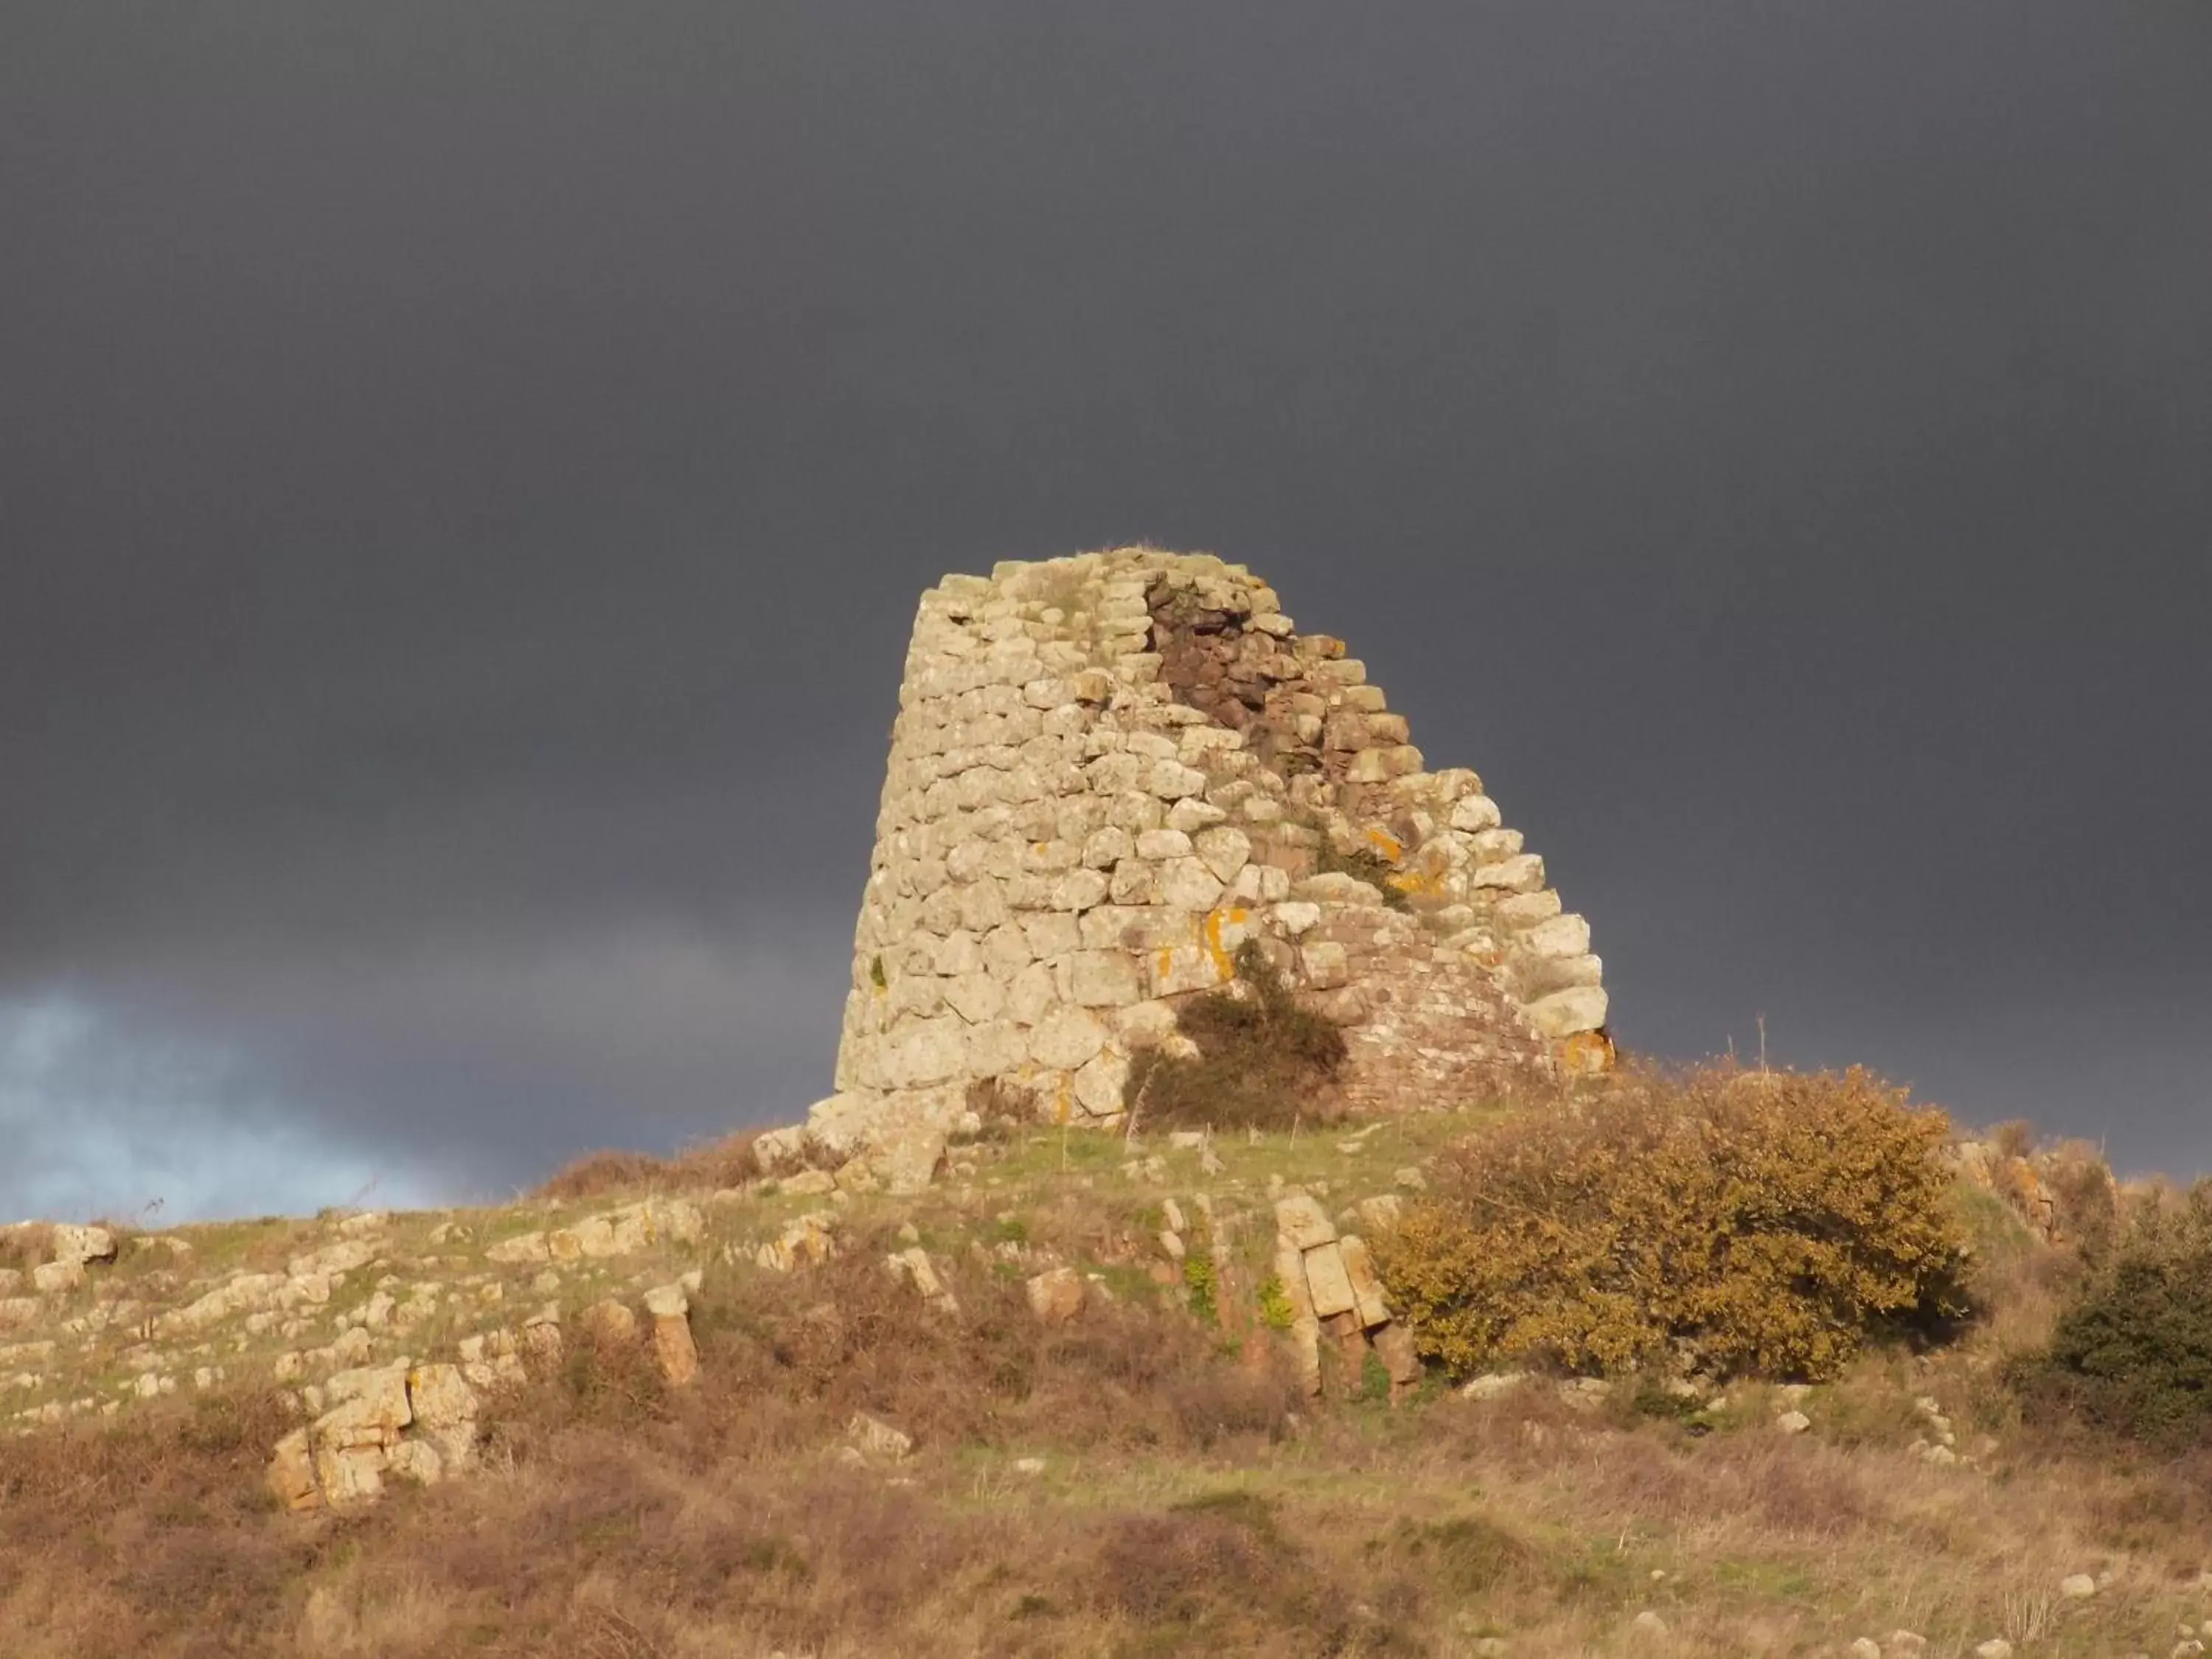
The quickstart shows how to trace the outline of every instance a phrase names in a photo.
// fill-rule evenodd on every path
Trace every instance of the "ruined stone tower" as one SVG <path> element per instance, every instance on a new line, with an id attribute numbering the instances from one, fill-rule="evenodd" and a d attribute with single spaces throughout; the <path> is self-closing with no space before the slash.
<path id="1" fill-rule="evenodd" d="M 1214 557 L 1127 549 L 949 576 L 921 597 L 905 668 L 837 1060 L 837 1098 L 816 1112 L 848 1124 L 945 1124 L 957 1117 L 971 1085 L 992 1081 L 1048 1121 L 1103 1123 L 1120 1115 L 1130 1053 L 1172 1032 L 1176 999 L 1224 984 L 1243 942 L 1258 940 L 1298 989 L 1345 1029 L 1346 1095 L 1370 1109 L 1462 1102 L 1494 1091 L 1502 1072 L 1600 1069 L 1611 1061 L 1600 965 L 1582 917 L 1570 914 L 1471 769 L 1427 770 L 1406 726 L 1336 638 L 1297 631 L 1267 583 Z"/>

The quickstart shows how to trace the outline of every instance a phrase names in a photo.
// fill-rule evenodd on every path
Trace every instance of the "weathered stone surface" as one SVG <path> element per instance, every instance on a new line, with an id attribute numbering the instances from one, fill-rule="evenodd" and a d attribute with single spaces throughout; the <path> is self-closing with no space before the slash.
<path id="1" fill-rule="evenodd" d="M 1522 854 L 1475 867 L 1471 878 L 1474 887 L 1522 894 L 1535 892 L 1544 887 L 1544 867 L 1541 859 L 1534 854 Z"/>
<path id="2" fill-rule="evenodd" d="M 1275 1204 L 1278 1237 L 1300 1252 L 1334 1242 L 1338 1236 L 1336 1227 L 1317 1199 L 1304 1194 L 1296 1194 L 1280 1198 Z"/>
<path id="3" fill-rule="evenodd" d="M 625 1346 L 635 1341 L 640 1335 L 637 1316 L 625 1303 L 610 1297 L 585 1308 L 580 1320 L 586 1332 L 595 1340 L 608 1346 Z"/>
<path id="4" fill-rule="evenodd" d="M 1302 1250 L 1287 1237 L 1279 1237 L 1274 1255 L 1274 1277 L 1291 1310 L 1290 1336 L 1302 1386 L 1309 1397 L 1318 1397 L 1322 1389 L 1318 1343 L 1322 1330 L 1309 1294 Z"/>
<path id="5" fill-rule="evenodd" d="M 1312 1309 L 1316 1317 L 1326 1320 L 1338 1315 L 1356 1312 L 1357 1303 L 1338 1243 L 1330 1242 L 1304 1251 L 1303 1262 Z"/>
<path id="6" fill-rule="evenodd" d="M 1073 1000 L 1085 1007 L 1122 1007 L 1142 1000 L 1144 990 L 1139 963 L 1128 952 L 1120 951 L 1089 950 L 1074 952 L 1069 959 Z"/>
<path id="7" fill-rule="evenodd" d="M 1038 1065 L 1058 1070 L 1073 1070 L 1103 1050 L 1109 1037 L 1106 1028 L 1095 1015 L 1082 1008 L 1068 1006 L 1054 1010 L 1038 1023 L 1030 1035 L 1030 1054 Z"/>
<path id="8" fill-rule="evenodd" d="M 1530 1019 L 1547 1037 L 1562 1038 L 1601 1028 L 1606 1021 L 1608 999 L 1603 988 L 1596 987 L 1576 987 L 1552 994 L 1530 1005 L 1527 1012 Z"/>
<path id="9" fill-rule="evenodd" d="M 1005 562 L 988 578 L 949 577 L 924 598 L 915 628 L 855 952 L 835 1080 L 860 1106 L 860 1139 L 905 1095 L 994 1081 L 1036 1097 L 1042 1115 L 1113 1115 L 1104 1063 L 1127 1052 L 1069 1018 L 1219 986 L 1245 938 L 1255 937 L 1315 1006 L 1346 1027 L 1350 1050 L 1340 1084 L 1346 1103 L 1376 1110 L 1490 1088 L 1500 1070 L 1593 1069 L 1612 1055 L 1584 993 L 1601 989 L 1602 966 L 1559 902 L 1471 769 L 1428 773 L 1409 728 L 1338 640 L 1296 631 L 1271 589 L 1241 567 L 1150 550 L 1125 549 L 1036 564 Z M 815 1146 L 806 1157 L 842 1168 L 861 1150 Z"/>
<path id="10" fill-rule="evenodd" d="M 682 1284 L 659 1286 L 645 1293 L 644 1304 L 651 1326 L 651 1340 L 656 1361 L 667 1381 L 677 1386 L 686 1386 L 696 1379 L 701 1364 L 690 1324 L 689 1297 Z"/>
<path id="11" fill-rule="evenodd" d="M 856 1413 L 848 1424 L 847 1435 L 848 1443 L 864 1457 L 874 1461 L 901 1462 L 912 1452 L 914 1443 L 911 1437 L 890 1425 L 866 1413 Z"/>
<path id="12" fill-rule="evenodd" d="M 288 1434 L 277 1442 L 267 1474 L 267 1486 L 280 1504 L 289 1510 L 298 1510 L 319 1507 L 324 1500 L 316 1477 L 307 1429 L 302 1428 Z"/>
<path id="13" fill-rule="evenodd" d="M 1079 1316 L 1086 1298 L 1086 1287 L 1081 1274 L 1071 1267 L 1057 1267 L 1032 1276 L 1026 1282 L 1027 1298 L 1033 1314 L 1042 1322 L 1052 1325 L 1065 1324 Z"/>
<path id="14" fill-rule="evenodd" d="M 1391 1318 L 1382 1287 L 1364 1242 L 1358 1236 L 1346 1234 L 1339 1239 L 1339 1253 L 1354 1300 L 1354 1308 L 1364 1327 L 1372 1328 L 1387 1323 Z"/>
<path id="15" fill-rule="evenodd" d="M 474 1462 L 478 1432 L 479 1400 L 457 1364 L 434 1364 L 415 1367 L 406 1376 L 407 1401 L 415 1430 L 434 1445 L 440 1455 L 441 1473 L 457 1473 Z"/>
<path id="16" fill-rule="evenodd" d="M 118 1252 L 116 1240 L 108 1227 L 59 1222 L 51 1228 L 48 1246 L 52 1261 L 82 1265 L 113 1261 Z"/>
<path id="17" fill-rule="evenodd" d="M 1401 1324 L 1389 1323 L 1370 1332 L 1372 1349 L 1383 1364 L 1388 1376 L 1395 1387 L 1406 1388 L 1419 1382 L 1424 1375 L 1424 1367 L 1412 1332 Z"/>

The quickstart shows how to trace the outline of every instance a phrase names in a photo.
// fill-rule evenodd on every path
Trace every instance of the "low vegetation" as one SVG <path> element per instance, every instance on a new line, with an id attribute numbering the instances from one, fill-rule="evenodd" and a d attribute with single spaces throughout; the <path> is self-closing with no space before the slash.
<path id="1" fill-rule="evenodd" d="M 1297 1659 L 1845 1655 L 1855 1642 L 1953 1659 L 2006 1642 L 2022 1659 L 2175 1652 L 2176 1631 L 2212 1620 L 2212 1191 L 2116 1206 L 2106 1244 L 2046 1222 L 2017 1172 L 1954 1183 L 1938 1120 L 1864 1075 L 1804 1078 L 1714 1073 L 1626 1079 L 1568 1107 L 1407 1115 L 1352 1133 L 1258 1127 L 1176 1148 L 1149 1103 L 1136 1140 L 998 1121 L 924 1194 L 828 1196 L 734 1180 L 713 1149 L 673 1159 L 590 1158 L 518 1212 L 397 1221 L 391 1237 L 476 1250 L 586 1201 L 714 1188 L 690 1316 L 702 1369 L 677 1387 L 641 1347 L 571 1320 L 564 1351 L 486 1398 L 480 1472 L 340 1515 L 280 1512 L 261 1476 L 290 1406 L 252 1378 L 0 1441 L 0 1651 L 11 1659 L 728 1659 L 1247 1654 Z M 1436 1363 L 1408 1389 L 1372 1376 L 1310 1400 L 1285 1362 L 1298 1312 L 1272 1272 L 1275 1196 L 1297 1190 L 1364 1235 Z M 750 1244 L 823 1206 L 836 1211 L 836 1254 L 787 1273 L 761 1264 Z M 253 1261 L 316 1243 L 307 1223 L 199 1231 L 191 1255 Z M 1087 1289 L 1076 1316 L 1040 1319 L 1026 1280 L 1053 1263 L 1073 1265 Z M 1279 1035 L 1261 975 L 1225 1029 Z M 1531 1375 L 1462 1395 L 1455 1376 L 1501 1361 Z M 886 1270 L 888 1257 L 921 1250 L 943 1295 Z M 873 1421 L 911 1445 L 886 1453 L 854 1429 Z"/>
<path id="2" fill-rule="evenodd" d="M 1945 1196 L 1951 1179 L 1935 1158 L 1949 1125 L 1856 1070 L 1837 1077 L 1711 1068 L 1680 1078 L 1632 1076 L 1560 1111 L 1521 1115 L 1470 1139 L 1443 1158 L 1431 1194 L 1376 1243 L 1378 1265 L 1426 1352 L 1458 1375 L 1504 1361 L 1601 1375 L 1641 1368 L 1819 1380 L 1833 1376 L 1875 1332 L 1963 1315 L 1963 1235 Z"/>
<path id="3" fill-rule="evenodd" d="M 1163 1047 L 1140 1051 L 1129 1072 L 1124 1099 L 1142 1126 L 1223 1130 L 1287 1129 L 1296 1122 L 1321 1123 L 1340 1114 L 1332 1087 L 1347 1051 L 1336 1025 L 1304 1006 L 1255 943 L 1247 943 L 1236 953 L 1236 979 L 1220 990 L 1187 999 L 1177 1012 L 1177 1030 L 1190 1047 L 1183 1053 Z"/>
<path id="4" fill-rule="evenodd" d="M 2059 1314 L 2049 1344 L 2014 1363 L 2014 1375 L 2033 1413 L 2045 1420 L 2085 1425 L 2166 1452 L 2179 1452 L 2212 1441 L 2212 1184 L 2201 1183 L 2185 1194 L 2155 1191 L 2144 1196 L 2107 1257 L 2098 1263 Z"/>
<path id="5" fill-rule="evenodd" d="M 759 1131 L 744 1131 L 690 1147 L 668 1158 L 636 1152 L 608 1150 L 589 1153 L 565 1166 L 533 1191 L 531 1197 L 542 1201 L 571 1202 L 637 1191 L 711 1190 L 739 1187 L 759 1173 L 752 1150 Z"/>

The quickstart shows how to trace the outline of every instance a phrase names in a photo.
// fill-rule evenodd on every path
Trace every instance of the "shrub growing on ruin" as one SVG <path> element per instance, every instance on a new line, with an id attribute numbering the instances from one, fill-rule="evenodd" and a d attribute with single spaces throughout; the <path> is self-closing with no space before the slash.
<path id="1" fill-rule="evenodd" d="M 1959 1279 L 1964 1244 L 1938 1155 L 1948 1124 L 1863 1072 L 1815 1075 L 1711 1069 L 1674 1079 L 1636 1076 L 1555 1113 L 1521 1115 L 1462 1142 L 1443 1157 L 1430 1194 L 1371 1245 L 1395 1305 L 1411 1320 L 1423 1349 L 1456 1373 L 1501 1361 L 1538 1362 L 1582 1373 L 1684 1364 L 1709 1372 L 1816 1379 L 1833 1375 L 1874 1332 L 1964 1312 Z"/>
<path id="2" fill-rule="evenodd" d="M 2200 1182 L 2185 1195 L 2154 1196 L 2138 1211 L 2106 1260 L 2062 1310 L 2047 1346 L 2014 1365 L 2011 1374 L 2033 1413 L 2049 1420 L 2070 1419 L 2163 1449 L 2212 1439 L 2212 1182 Z"/>
<path id="3" fill-rule="evenodd" d="M 1188 998 L 1177 1011 L 1177 1030 L 1195 1047 L 1195 1054 L 1176 1054 L 1160 1048 L 1140 1051 L 1132 1064 L 1123 1097 L 1143 1127 L 1286 1129 L 1299 1119 L 1310 1122 L 1334 1115 L 1338 1109 L 1333 1085 L 1347 1052 L 1342 1035 L 1334 1024 L 1304 1006 L 1256 944 L 1247 942 L 1235 957 L 1236 982 L 1219 990 Z"/>

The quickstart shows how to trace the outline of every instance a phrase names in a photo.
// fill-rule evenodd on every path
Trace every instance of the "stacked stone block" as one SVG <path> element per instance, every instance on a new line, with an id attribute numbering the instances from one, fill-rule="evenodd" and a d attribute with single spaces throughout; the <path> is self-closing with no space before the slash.
<path id="1" fill-rule="evenodd" d="M 1405 724 L 1337 639 L 1298 632 L 1267 584 L 1217 558 L 1127 549 L 950 576 L 922 597 L 907 659 L 871 872 L 860 910 L 830 1116 L 898 1125 L 950 1125 L 983 1086 L 1053 1121 L 1103 1123 L 1118 1119 L 1132 1053 L 1171 1037 L 1177 1000 L 1230 981 L 1238 947 L 1253 939 L 1346 1031 L 1348 1095 L 1371 1108 L 1449 1103 L 1491 1091 L 1504 1074 L 1599 1066 L 1610 1060 L 1600 966 L 1581 918 L 1570 915 L 1472 770 L 1427 771 Z"/>

